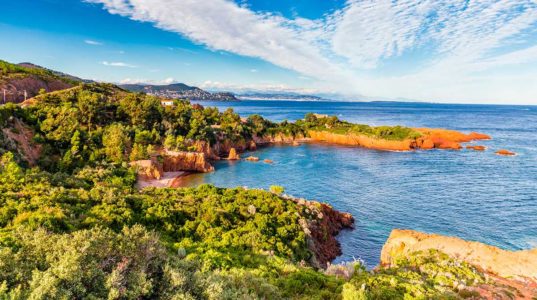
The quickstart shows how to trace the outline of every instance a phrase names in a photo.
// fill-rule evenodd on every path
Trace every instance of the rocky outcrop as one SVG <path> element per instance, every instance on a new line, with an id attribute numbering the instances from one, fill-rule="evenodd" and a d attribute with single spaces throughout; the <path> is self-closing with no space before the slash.
<path id="1" fill-rule="evenodd" d="M 18 154 L 21 159 L 28 163 L 29 166 L 35 166 L 40 158 L 42 151 L 42 147 L 40 144 L 33 142 L 34 133 L 31 128 L 17 118 L 13 117 L 10 117 L 6 120 L 7 124 L 0 130 L 0 150 L 3 148 L 8 151 L 12 151 Z"/>
<path id="2" fill-rule="evenodd" d="M 313 201 L 308 201 L 303 199 L 289 198 L 298 204 L 305 207 L 303 214 L 305 214 L 303 219 L 299 220 L 301 225 L 308 238 L 308 246 L 315 256 L 312 265 L 321 268 L 326 268 L 327 264 L 338 256 L 342 254 L 340 244 L 336 238 L 340 231 L 344 229 L 352 229 L 354 225 L 354 219 L 350 213 L 343 213 L 333 209 L 330 205 Z"/>
<path id="3" fill-rule="evenodd" d="M 235 148 L 231 148 L 228 155 L 227 159 L 230 160 L 238 160 L 240 159 L 240 155 L 237 152 Z"/>
<path id="4" fill-rule="evenodd" d="M 433 234 L 428 234 L 410 230 L 404 230 L 394 229 L 391 233 L 382 250 L 381 257 L 381 264 L 385 266 L 390 266 L 396 264 L 397 259 L 414 252 L 432 249 L 438 250 L 456 259 L 464 261 L 477 267 L 487 273 L 507 279 L 511 279 L 531 283 L 537 283 L 537 248 L 532 250 L 512 251 L 508 251 L 495 247 L 472 241 L 467 241 L 454 237 L 444 236 Z"/>
<path id="5" fill-rule="evenodd" d="M 308 140 L 305 136 L 301 135 L 294 136 L 288 135 L 286 135 L 282 133 L 278 133 L 278 134 L 262 136 L 263 137 L 253 137 L 254 142 L 258 144 L 270 144 L 275 143 L 290 144 L 294 144 L 299 142 L 297 141 L 304 141 Z"/>
<path id="6" fill-rule="evenodd" d="M 445 149 L 458 150 L 462 148 L 461 143 L 469 142 L 476 140 L 486 140 L 490 139 L 490 136 L 481 133 L 473 132 L 466 134 L 458 131 L 452 130 L 442 129 L 420 128 L 413 128 L 417 131 L 423 135 L 416 139 L 416 148 L 421 149 L 431 149 L 435 148 L 440 149 Z"/>
<path id="7" fill-rule="evenodd" d="M 414 129 L 422 135 L 417 138 L 411 138 L 400 140 L 393 140 L 383 139 L 362 134 L 351 133 L 343 134 L 334 133 L 327 131 L 310 130 L 308 133 L 312 141 L 317 141 L 345 145 L 358 146 L 372 149 L 394 151 L 409 151 L 415 149 L 446 149 L 457 150 L 462 148 L 460 142 L 467 142 L 475 140 L 490 139 L 488 135 L 473 132 L 468 134 L 452 130 L 421 128 Z"/>
<path id="8" fill-rule="evenodd" d="M 250 161 L 255 162 L 259 161 L 259 158 L 254 156 L 250 156 L 244 159 L 247 161 Z"/>
<path id="9" fill-rule="evenodd" d="M 6 102 L 12 102 L 19 103 L 29 98 L 36 96 L 39 92 L 42 89 L 48 92 L 66 89 L 74 86 L 60 79 L 40 77 L 36 75 L 30 75 L 24 76 L 22 75 L 14 78 L 4 79 L 4 83 L 0 81 L 0 90 L 6 90 Z"/>
<path id="10" fill-rule="evenodd" d="M 200 172 L 205 173 L 214 171 L 214 167 L 210 164 L 205 154 L 198 152 L 186 152 L 182 151 L 172 152 L 168 151 L 162 158 L 162 167 L 165 172 L 187 171 Z"/>
<path id="11" fill-rule="evenodd" d="M 398 151 L 408 151 L 414 149 L 414 140 L 409 139 L 401 140 L 403 141 L 379 139 L 365 135 L 355 134 L 338 134 L 326 131 L 312 131 L 314 130 L 308 132 L 309 135 L 312 141 L 326 142 L 327 143 L 345 145 L 358 146 L 372 149 Z"/>
<path id="12" fill-rule="evenodd" d="M 131 162 L 130 165 L 137 169 L 138 178 L 141 180 L 158 180 L 165 174 L 163 173 L 184 171 L 191 172 L 210 172 L 214 171 L 214 168 L 208 161 L 205 154 L 196 152 L 187 152 L 179 151 L 177 152 L 168 151 L 158 156 L 153 156 L 148 160 L 140 160 Z"/>
<path id="13" fill-rule="evenodd" d="M 481 145 L 468 145 L 467 144 L 466 149 L 469 149 L 477 151 L 485 151 L 486 149 L 486 147 Z"/>
<path id="14" fill-rule="evenodd" d="M 517 154 L 513 152 L 505 149 L 502 149 L 495 152 L 495 153 L 499 155 L 508 156 L 512 156 Z"/>
<path id="15" fill-rule="evenodd" d="M 140 180 L 159 180 L 162 176 L 164 172 L 162 167 L 162 163 L 161 165 L 156 158 L 153 158 L 149 160 L 140 160 L 131 162 L 129 166 L 135 167 L 137 172 L 138 178 Z"/>

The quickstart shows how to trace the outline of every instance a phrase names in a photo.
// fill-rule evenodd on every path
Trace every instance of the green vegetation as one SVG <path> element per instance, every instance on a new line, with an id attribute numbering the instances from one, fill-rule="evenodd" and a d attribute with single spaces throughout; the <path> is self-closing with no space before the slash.
<path id="1" fill-rule="evenodd" d="M 335 299 L 398 299 L 463 298 L 474 293 L 467 287 L 483 281 L 482 276 L 470 266 L 454 261 L 440 253 L 418 253 L 390 268 L 368 271 L 359 263 L 335 265 L 323 270 L 316 269 L 305 224 L 320 217 L 309 208 L 283 196 L 284 187 L 272 186 L 271 192 L 238 188 L 219 188 L 208 185 L 183 189 L 151 188 L 136 190 L 136 171 L 128 167 L 127 161 L 146 158 L 164 146 L 176 150 L 190 149 L 198 141 L 247 141 L 254 136 L 278 135 L 304 136 L 308 129 L 345 127 L 337 118 L 314 118 L 310 115 L 304 121 L 274 123 L 255 115 L 243 120 L 231 110 L 223 112 L 177 100 L 173 106 L 162 107 L 158 98 L 142 94 L 133 94 L 108 84 L 82 84 L 76 88 L 38 96 L 35 105 L 23 107 L 10 104 L 0 106 L 0 299 Z M 42 148 L 40 158 L 33 167 L 25 161 L 21 143 L 8 138 L 4 132 L 17 134 Z"/>
<path id="2" fill-rule="evenodd" d="M 338 134 L 361 134 L 381 139 L 392 140 L 414 139 L 421 136 L 421 134 L 411 128 L 399 126 L 380 126 L 374 127 L 367 125 L 359 124 L 355 124 L 340 120 L 335 116 L 320 116 L 310 113 L 306 115 L 305 119 L 297 122 L 297 125 L 308 130 L 327 131 Z"/>
<path id="3" fill-rule="evenodd" d="M 56 298 L 65 299 L 73 297 L 123 299 L 147 298 L 178 299 L 280 299 L 391 299 L 443 297 L 459 297 L 456 287 L 469 286 L 483 281 L 482 276 L 470 266 L 457 262 L 439 253 L 418 254 L 398 263 L 398 267 L 369 272 L 359 264 L 332 266 L 323 272 L 314 269 L 309 262 L 313 255 L 308 248 L 306 235 L 299 220 L 312 218 L 306 207 L 272 193 L 260 190 L 226 189 L 205 185 L 196 188 L 174 189 L 149 188 L 139 191 L 134 188 L 135 173 L 117 164 L 105 164 L 94 167 L 84 167 L 70 174 L 45 172 L 36 168 L 26 169 L 19 166 L 9 152 L 0 159 L 0 294 L 4 298 Z"/>
<path id="4" fill-rule="evenodd" d="M 10 78 L 25 77 L 29 75 L 34 75 L 46 80 L 49 79 L 57 79 L 65 82 L 74 85 L 78 84 L 78 81 L 73 79 L 66 76 L 60 76 L 49 70 L 42 68 L 31 68 L 18 65 L 14 64 L 1 60 L 0 61 L 0 83 L 3 78 Z"/>

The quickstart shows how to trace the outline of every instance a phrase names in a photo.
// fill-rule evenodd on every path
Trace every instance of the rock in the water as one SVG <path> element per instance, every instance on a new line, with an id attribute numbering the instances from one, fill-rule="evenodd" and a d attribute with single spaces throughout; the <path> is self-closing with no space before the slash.
<path id="1" fill-rule="evenodd" d="M 250 156 L 245 159 L 245 160 L 249 161 L 253 161 L 255 162 L 259 161 L 259 158 L 254 156 Z"/>
<path id="2" fill-rule="evenodd" d="M 482 151 L 486 150 L 486 147 L 481 145 L 468 145 L 467 144 L 466 149 L 471 149 L 477 151 Z"/>
<path id="3" fill-rule="evenodd" d="M 238 160 L 240 159 L 240 155 L 237 152 L 235 148 L 231 148 L 229 152 L 229 154 L 227 159 L 230 160 Z"/>
<path id="4" fill-rule="evenodd" d="M 495 154 L 507 156 L 511 156 L 515 155 L 515 153 L 505 149 L 501 149 L 495 152 L 497 153 Z"/>
<path id="5" fill-rule="evenodd" d="M 264 159 L 263 161 L 266 163 L 270 164 L 274 162 L 273 161 L 269 159 Z"/>

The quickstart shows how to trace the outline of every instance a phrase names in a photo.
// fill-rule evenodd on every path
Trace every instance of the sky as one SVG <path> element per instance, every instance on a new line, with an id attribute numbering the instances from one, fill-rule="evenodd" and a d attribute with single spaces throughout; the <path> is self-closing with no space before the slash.
<path id="1" fill-rule="evenodd" d="M 407 100 L 454 103 L 529 104 L 537 105 L 537 0 L 439 0 L 407 1 L 385 0 L 29 0 L 0 0 L 3 4 L 0 16 L 0 59 L 12 62 L 30 62 L 84 78 L 119 83 L 148 83 L 161 84 L 181 82 L 210 90 L 283 92 L 293 92 L 354 100 Z"/>

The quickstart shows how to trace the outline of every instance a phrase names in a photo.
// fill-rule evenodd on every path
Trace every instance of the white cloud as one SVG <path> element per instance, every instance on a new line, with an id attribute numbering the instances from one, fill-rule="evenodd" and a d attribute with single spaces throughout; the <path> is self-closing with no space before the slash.
<path id="1" fill-rule="evenodd" d="M 151 22 L 161 29 L 179 33 L 214 50 L 229 52 L 263 59 L 277 65 L 322 79 L 331 79 L 333 74 L 337 74 L 341 77 L 347 74 L 346 70 L 323 55 L 322 50 L 317 47 L 316 40 L 319 23 L 302 19 L 297 21 L 286 19 L 276 15 L 264 14 L 258 14 L 233 2 L 224 0 L 210 0 L 206 1 L 190 0 L 173 1 L 167 0 L 87 0 L 93 3 L 102 3 L 110 13 L 122 15 L 138 21 Z"/>
<path id="2" fill-rule="evenodd" d="M 161 85 L 165 85 L 174 83 L 178 82 L 173 78 L 166 78 L 161 80 L 157 80 L 138 78 L 125 78 L 119 81 L 120 84 L 148 84 Z"/>
<path id="3" fill-rule="evenodd" d="M 103 43 L 97 41 L 91 40 L 84 40 L 84 43 L 91 45 L 98 46 L 103 45 Z"/>
<path id="4" fill-rule="evenodd" d="M 253 12 L 248 6 L 225 0 L 85 0 L 94 3 L 100 3 L 111 13 L 127 17 L 137 21 L 150 22 L 161 29 L 178 33 L 219 53 L 230 53 L 259 58 L 281 67 L 293 70 L 312 80 L 317 90 L 336 91 L 351 95 L 365 94 L 373 96 L 410 98 L 437 101 L 457 101 L 465 98 L 474 101 L 511 101 L 536 102 L 535 90 L 537 71 L 527 74 L 525 82 L 513 85 L 513 76 L 491 74 L 483 76 L 483 72 L 537 60 L 536 39 L 530 35 L 537 33 L 537 3 L 533 0 L 500 0 L 478 1 L 456 0 L 425 0 L 421 1 L 401 0 L 348 0 L 343 8 L 319 19 L 313 20 L 298 17 L 290 19 L 274 14 Z M 390 72 L 390 61 L 408 55 L 415 67 L 395 73 Z M 373 72 L 384 68 L 388 71 Z M 511 46 L 517 44 L 516 52 Z"/>
<path id="5" fill-rule="evenodd" d="M 135 68 L 137 68 L 137 66 L 130 64 L 122 62 L 114 62 L 102 61 L 101 64 L 106 66 L 117 67 Z"/>
<path id="6" fill-rule="evenodd" d="M 250 92 L 254 91 L 265 92 L 288 92 L 304 94 L 313 94 L 321 92 L 320 90 L 309 88 L 301 88 L 290 86 L 286 84 L 269 83 L 253 84 L 238 84 L 207 80 L 198 86 L 203 89 L 216 90 L 223 90 L 235 92 L 239 93 L 244 92 Z"/>

